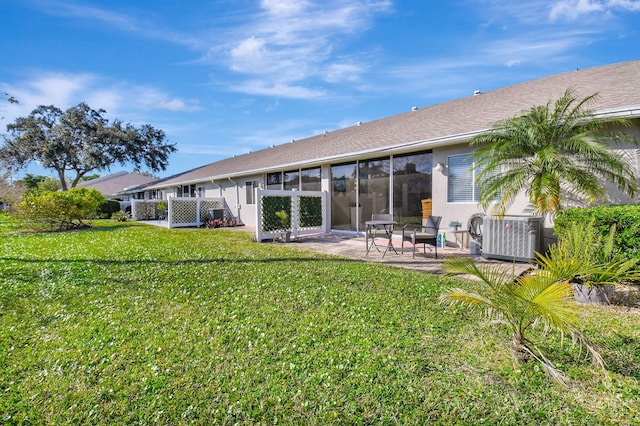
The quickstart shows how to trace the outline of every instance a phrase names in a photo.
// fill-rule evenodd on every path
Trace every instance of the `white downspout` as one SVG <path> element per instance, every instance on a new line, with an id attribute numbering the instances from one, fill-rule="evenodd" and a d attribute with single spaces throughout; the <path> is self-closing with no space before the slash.
<path id="1" fill-rule="evenodd" d="M 235 198 L 236 204 L 236 213 L 235 217 L 239 219 L 240 217 L 240 209 L 241 207 L 239 197 L 239 188 L 237 183 L 230 178 L 232 177 L 228 177 L 228 181 L 233 185 L 235 186 L 236 194 L 236 200 Z"/>
<path id="2" fill-rule="evenodd" d="M 216 179 L 211 179 L 211 183 L 214 185 L 218 186 L 219 190 L 220 197 L 223 197 L 223 190 L 221 185 L 214 180 Z"/>

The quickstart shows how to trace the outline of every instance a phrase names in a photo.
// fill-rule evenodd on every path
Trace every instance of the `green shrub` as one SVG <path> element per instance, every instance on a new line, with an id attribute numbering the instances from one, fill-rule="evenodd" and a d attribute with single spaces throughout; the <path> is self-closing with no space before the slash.
<path id="1" fill-rule="evenodd" d="M 557 244 L 550 246 L 548 254 L 539 256 L 537 263 L 545 270 L 551 273 L 557 280 L 568 281 L 590 285 L 613 284 L 633 282 L 640 280 L 640 270 L 638 266 L 640 259 L 636 257 L 629 259 L 614 258 L 616 228 L 613 224 L 607 235 L 603 237 L 595 227 L 595 220 L 588 223 L 574 222 L 568 226 Z"/>
<path id="2" fill-rule="evenodd" d="M 73 188 L 67 191 L 62 192 L 42 191 L 38 193 L 25 194 L 22 201 L 16 207 L 17 212 L 33 230 L 66 230 L 79 228 L 88 226 L 82 221 L 96 218 L 98 207 L 106 200 L 100 192 L 92 188 Z"/>
<path id="3" fill-rule="evenodd" d="M 118 210 L 111 215 L 111 219 L 120 222 L 126 222 L 130 220 L 131 220 L 131 213 L 119 210 Z"/>
<path id="4" fill-rule="evenodd" d="M 99 207 L 97 213 L 98 217 L 104 219 L 112 217 L 114 213 L 120 211 L 121 207 L 119 202 L 114 200 L 105 200 Z"/>
<path id="5" fill-rule="evenodd" d="M 585 226 L 594 220 L 594 227 L 602 238 L 606 238 L 612 226 L 615 226 L 614 246 L 613 253 L 615 259 L 630 259 L 640 257 L 640 205 L 618 205 L 614 206 L 602 206 L 591 208 L 572 208 L 561 210 L 554 220 L 554 231 L 558 238 L 564 238 L 573 223 L 580 223 Z"/>

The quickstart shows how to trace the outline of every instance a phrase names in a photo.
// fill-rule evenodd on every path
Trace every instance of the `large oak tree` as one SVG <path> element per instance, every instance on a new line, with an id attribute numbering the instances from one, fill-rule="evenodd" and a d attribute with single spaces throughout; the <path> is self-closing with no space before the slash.
<path id="1" fill-rule="evenodd" d="M 138 127 L 116 120 L 111 123 L 104 117 L 105 110 L 94 110 L 84 103 L 80 104 L 64 111 L 54 106 L 39 106 L 26 117 L 18 118 L 6 127 L 9 133 L 0 149 L 0 157 L 13 167 L 20 169 L 35 161 L 45 168 L 55 170 L 61 182 L 63 191 L 74 186 L 90 172 L 97 170 L 107 170 L 114 164 L 132 164 L 137 170 L 143 165 L 155 172 L 166 170 L 169 155 L 176 150 L 175 145 L 166 142 L 164 132 L 146 124 Z M 65 177 L 66 172 L 71 173 L 72 179 L 69 183 Z"/>

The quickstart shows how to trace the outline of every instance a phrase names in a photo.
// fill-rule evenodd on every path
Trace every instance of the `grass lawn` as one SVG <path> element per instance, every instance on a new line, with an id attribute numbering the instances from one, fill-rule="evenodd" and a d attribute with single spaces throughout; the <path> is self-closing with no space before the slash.
<path id="1" fill-rule="evenodd" d="M 277 244 L 255 244 L 247 233 L 221 230 L 167 229 L 104 221 L 95 229 L 65 233 L 0 235 L 0 424 L 190 424 L 453 424 L 640 424 L 640 313 L 623 308 L 583 306 L 585 331 L 600 347 L 609 368 L 606 374 L 588 364 L 585 353 L 552 333 L 542 346 L 572 381 L 568 388 L 551 381 L 534 363 L 513 369 L 506 330 L 459 309 L 443 308 L 436 303 L 437 297 L 456 281 L 435 276 L 288 248 Z"/>

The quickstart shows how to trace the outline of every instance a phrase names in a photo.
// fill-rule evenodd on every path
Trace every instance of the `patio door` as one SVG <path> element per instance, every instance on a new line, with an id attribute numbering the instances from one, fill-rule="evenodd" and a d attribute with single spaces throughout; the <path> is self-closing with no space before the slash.
<path id="1" fill-rule="evenodd" d="M 357 164 L 355 163 L 340 164 L 331 166 L 331 228 L 338 230 L 347 230 L 358 231 L 358 221 L 361 214 L 361 207 L 357 205 Z"/>
<path id="2" fill-rule="evenodd" d="M 360 206 L 359 217 L 359 230 L 365 230 L 365 221 L 371 220 L 373 214 L 387 214 L 391 213 L 390 206 L 390 157 L 374 159 L 359 161 L 358 166 L 358 202 Z"/>

